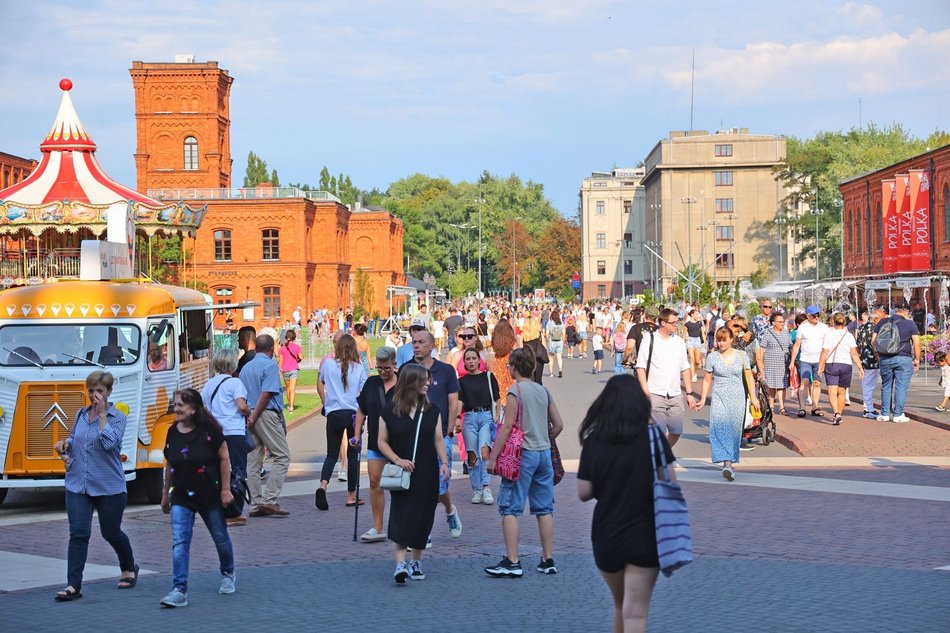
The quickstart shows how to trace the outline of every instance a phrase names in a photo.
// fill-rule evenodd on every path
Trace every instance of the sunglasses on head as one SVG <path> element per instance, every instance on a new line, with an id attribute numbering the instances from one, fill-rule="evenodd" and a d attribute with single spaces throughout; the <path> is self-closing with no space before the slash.
<path id="1" fill-rule="evenodd" d="M 475 338 L 477 336 L 474 334 L 461 334 L 460 333 L 459 338 L 465 340 L 470 340 Z"/>

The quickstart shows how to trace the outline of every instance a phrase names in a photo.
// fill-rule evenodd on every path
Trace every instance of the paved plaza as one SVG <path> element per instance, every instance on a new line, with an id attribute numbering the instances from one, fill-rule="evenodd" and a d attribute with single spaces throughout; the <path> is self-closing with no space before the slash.
<path id="1" fill-rule="evenodd" d="M 332 482 L 329 512 L 317 512 L 312 501 L 317 469 L 325 454 L 323 417 L 311 417 L 290 429 L 293 466 L 281 503 L 291 516 L 259 518 L 231 531 L 237 558 L 237 594 L 218 596 L 217 560 L 208 533 L 198 526 L 192 550 L 189 608 L 163 611 L 157 603 L 170 587 L 171 560 L 169 519 L 156 506 L 131 505 L 123 522 L 143 571 L 136 589 L 117 592 L 115 556 L 94 530 L 82 601 L 56 605 L 51 595 L 64 584 L 67 529 L 61 492 L 11 491 L 0 513 L 0 631 L 108 631 L 131 625 L 142 631 L 211 627 L 215 630 L 348 630 L 481 631 L 499 621 L 508 630 L 607 631 L 610 627 L 610 600 L 590 554 L 589 527 L 594 505 L 577 501 L 573 476 L 579 451 L 575 431 L 588 405 L 611 374 L 590 375 L 588 360 L 568 361 L 564 379 L 546 379 L 568 425 L 560 442 L 569 474 L 556 489 L 555 554 L 560 573 L 547 577 L 532 571 L 540 551 L 534 519 L 523 517 L 521 555 L 526 567 L 524 579 L 490 579 L 481 569 L 503 556 L 500 523 L 495 506 L 471 505 L 468 478 L 456 472 L 451 488 L 463 523 L 462 537 L 450 538 L 441 508 L 437 510 L 432 548 L 423 559 L 427 580 L 398 587 L 393 583 L 390 545 L 353 543 L 354 510 L 344 508 L 344 484 Z M 811 444 L 814 455 L 803 456 L 782 443 L 742 453 L 735 483 L 725 482 L 709 461 L 705 410 L 696 414 L 675 448 L 693 523 L 695 563 L 657 583 L 649 629 L 659 631 L 938 631 L 950 620 L 950 449 L 948 432 L 917 422 L 893 426 L 904 438 L 901 450 L 860 455 L 827 447 L 858 445 L 861 437 L 888 432 L 856 417 L 861 407 L 853 407 L 841 428 L 810 419 L 794 423 L 814 425 L 812 437 L 835 437 Z M 359 533 L 370 526 L 370 511 L 366 505 L 359 512 Z M 929 447 L 928 454 L 908 454 L 916 447 Z M 124 614 L 134 620 L 121 626 L 116 619 Z M 779 419 L 779 433 L 793 423 Z M 875 438 L 873 446 L 888 447 L 887 442 Z"/>

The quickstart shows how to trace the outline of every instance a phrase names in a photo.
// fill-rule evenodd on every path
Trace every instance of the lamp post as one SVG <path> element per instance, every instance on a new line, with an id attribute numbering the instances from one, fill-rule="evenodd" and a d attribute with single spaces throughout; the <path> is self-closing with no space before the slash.
<path id="1" fill-rule="evenodd" d="M 649 205 L 654 215 L 654 237 L 653 241 L 649 243 L 655 249 L 654 256 L 654 296 L 658 296 L 657 285 L 662 283 L 656 278 L 660 276 L 660 266 L 657 253 L 660 251 L 659 234 L 659 221 L 658 216 L 662 204 L 658 202 L 658 198 L 655 191 L 655 201 Z"/>
<path id="2" fill-rule="evenodd" d="M 783 209 L 776 217 L 775 223 L 778 228 L 779 248 L 779 277 L 780 281 L 784 281 L 784 262 L 787 257 L 787 233 L 786 226 L 790 220 Z"/>
<path id="3" fill-rule="evenodd" d="M 688 245 L 687 243 L 688 255 L 688 284 L 689 302 L 693 303 L 693 298 L 692 283 L 695 279 L 695 272 L 693 269 L 693 254 L 691 244 L 691 232 L 687 231 L 687 235 Z M 689 196 L 681 197 L 681 203 L 686 205 L 687 213 L 687 226 L 691 226 L 691 205 L 697 202 L 695 197 Z"/>
<path id="4" fill-rule="evenodd" d="M 651 286 L 653 293 L 655 299 L 658 295 L 657 285 L 659 280 L 657 279 L 658 275 L 658 262 L 655 255 L 651 260 Z M 648 241 L 644 243 L 655 252 L 659 245 L 653 241 Z"/>
<path id="5" fill-rule="evenodd" d="M 483 297 L 482 286 L 482 204 L 483 200 L 480 192 L 477 203 L 478 207 L 478 287 L 478 293 L 477 297 L 480 301 Z"/>
<path id="6" fill-rule="evenodd" d="M 519 216 L 511 218 L 511 238 L 512 260 L 512 305 L 515 305 L 516 289 L 517 261 L 515 247 L 515 222 L 523 219 Z"/>

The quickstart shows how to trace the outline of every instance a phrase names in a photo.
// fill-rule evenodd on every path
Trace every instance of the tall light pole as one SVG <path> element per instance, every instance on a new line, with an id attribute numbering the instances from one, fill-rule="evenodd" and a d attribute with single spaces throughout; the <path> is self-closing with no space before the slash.
<path id="1" fill-rule="evenodd" d="M 516 275 L 517 263 L 515 247 L 515 222 L 523 219 L 519 216 L 511 218 L 511 238 L 512 260 L 512 305 L 515 305 L 516 279 Z"/>
<path id="2" fill-rule="evenodd" d="M 480 301 L 483 298 L 482 285 L 482 202 L 483 202 L 481 194 L 479 192 L 479 197 L 477 202 L 478 206 L 478 294 L 477 296 Z"/>
<path id="3" fill-rule="evenodd" d="M 693 296 L 692 283 L 695 279 L 695 272 L 693 269 L 693 254 L 691 246 L 691 232 L 687 231 L 688 246 L 688 288 L 689 302 L 693 303 Z M 687 206 L 687 227 L 691 226 L 691 205 L 697 202 L 695 197 L 689 196 L 681 197 L 681 203 Z"/>
<path id="4" fill-rule="evenodd" d="M 660 264 L 657 253 L 660 253 L 659 232 L 659 222 L 658 215 L 662 205 L 658 201 L 657 193 L 655 191 L 655 197 L 654 202 L 649 205 L 654 214 L 654 238 L 652 243 L 655 250 L 654 254 L 654 297 L 659 295 L 657 285 L 662 285 L 658 277 L 660 277 Z"/>
<path id="5" fill-rule="evenodd" d="M 787 229 L 785 228 L 789 221 L 786 212 L 783 210 L 776 216 L 775 223 L 778 228 L 779 248 L 779 277 L 780 281 L 784 281 L 784 261 L 787 257 Z"/>

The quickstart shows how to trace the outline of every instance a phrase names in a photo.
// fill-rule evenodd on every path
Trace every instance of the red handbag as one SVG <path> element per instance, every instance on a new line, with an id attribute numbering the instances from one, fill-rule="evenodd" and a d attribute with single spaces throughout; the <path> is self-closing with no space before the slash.
<path id="1" fill-rule="evenodd" d="M 524 435 L 521 422 L 522 418 L 522 400 L 520 387 L 516 381 L 515 385 L 518 391 L 516 416 L 515 423 L 496 461 L 495 472 L 507 480 L 514 481 L 519 478 L 523 447 Z"/>

